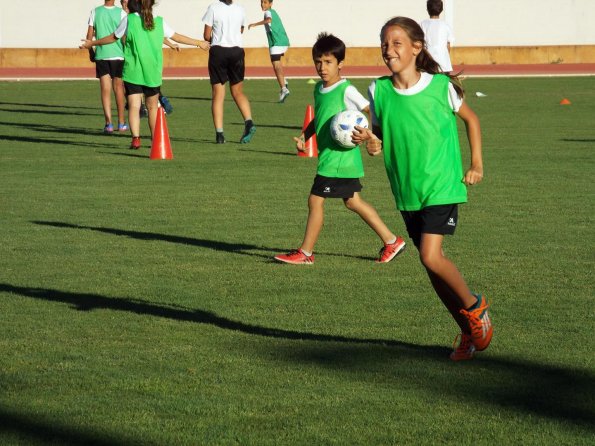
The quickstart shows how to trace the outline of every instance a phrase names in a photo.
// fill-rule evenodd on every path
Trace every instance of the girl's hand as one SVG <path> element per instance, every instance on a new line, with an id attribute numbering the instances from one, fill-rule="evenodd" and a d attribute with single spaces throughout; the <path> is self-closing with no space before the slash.
<path id="1" fill-rule="evenodd" d="M 211 46 L 209 42 L 205 41 L 199 40 L 198 47 L 206 51 L 207 50 L 209 50 L 210 46 Z"/>
<path id="2" fill-rule="evenodd" d="M 352 141 L 359 145 L 366 142 L 366 148 L 370 156 L 375 156 L 381 153 L 382 149 L 382 141 L 374 135 L 374 133 L 370 129 L 358 126 L 355 126 L 355 131 L 353 132 Z"/>
<path id="3" fill-rule="evenodd" d="M 255 25 L 253 24 L 249 24 L 248 26 L 248 30 L 249 30 Z"/>
<path id="4" fill-rule="evenodd" d="M 180 46 L 174 43 L 173 45 L 172 43 L 171 49 L 172 49 L 178 52 L 180 51 Z"/>
<path id="5" fill-rule="evenodd" d="M 80 46 L 79 44 L 79 49 L 89 49 L 93 47 L 92 42 L 92 40 L 86 39 L 81 39 L 82 43 L 83 42 Z"/>
<path id="6" fill-rule="evenodd" d="M 483 168 L 480 167 L 480 168 L 472 166 L 466 171 L 463 181 L 467 186 L 477 184 L 481 182 L 483 178 Z"/>
<path id="7" fill-rule="evenodd" d="M 298 138 L 299 137 L 295 137 L 293 138 L 296 143 L 296 149 L 301 152 L 305 152 L 306 149 L 305 144 L 305 138 L 303 134 Z"/>

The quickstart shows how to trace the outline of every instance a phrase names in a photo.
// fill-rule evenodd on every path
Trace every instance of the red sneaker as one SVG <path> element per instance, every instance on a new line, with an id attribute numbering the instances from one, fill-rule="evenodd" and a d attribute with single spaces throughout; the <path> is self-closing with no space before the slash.
<path id="1" fill-rule="evenodd" d="M 450 359 L 454 361 L 468 360 L 473 358 L 473 355 L 476 349 L 473 343 L 473 341 L 470 335 L 464 333 L 460 333 L 455 339 L 453 346 L 454 350 L 450 355 Z M 459 345 L 455 347 L 456 343 L 460 339 Z"/>
<path id="2" fill-rule="evenodd" d="M 288 253 L 275 256 L 274 259 L 280 262 L 292 264 L 306 264 L 310 265 L 314 263 L 314 255 L 307 256 L 301 249 L 293 250 Z"/>
<path id="3" fill-rule="evenodd" d="M 141 148 L 141 141 L 140 137 L 132 137 L 130 148 L 131 149 L 137 150 Z"/>
<path id="4" fill-rule="evenodd" d="M 391 261 L 395 257 L 404 251 L 406 244 L 404 240 L 400 237 L 397 237 L 396 241 L 391 244 L 386 244 L 381 248 L 379 253 L 379 257 L 376 261 L 376 263 L 387 263 Z"/>
<path id="5" fill-rule="evenodd" d="M 477 351 L 485 350 L 489 345 L 491 341 L 493 333 L 493 328 L 488 311 L 489 306 L 485 297 L 480 295 L 475 296 L 481 301 L 478 307 L 472 310 L 460 310 L 460 313 L 466 317 L 469 323 L 473 343 Z"/>

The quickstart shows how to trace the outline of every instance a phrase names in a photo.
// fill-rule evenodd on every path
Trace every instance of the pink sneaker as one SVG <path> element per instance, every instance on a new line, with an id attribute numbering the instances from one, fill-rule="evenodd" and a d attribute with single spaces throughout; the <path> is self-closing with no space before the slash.
<path id="1" fill-rule="evenodd" d="M 379 257 L 376 261 L 376 263 L 387 263 L 391 261 L 395 257 L 404 251 L 406 244 L 404 240 L 398 236 L 395 242 L 391 244 L 386 244 L 381 248 L 379 253 Z"/>
<path id="2" fill-rule="evenodd" d="M 288 253 L 275 256 L 274 259 L 280 262 L 292 264 L 306 264 L 310 265 L 314 263 L 314 255 L 307 256 L 301 249 L 296 249 L 298 250 L 293 250 Z"/>

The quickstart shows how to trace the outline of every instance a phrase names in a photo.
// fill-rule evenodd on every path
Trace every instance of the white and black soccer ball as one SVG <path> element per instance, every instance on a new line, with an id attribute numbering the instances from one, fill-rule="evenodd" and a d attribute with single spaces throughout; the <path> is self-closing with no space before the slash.
<path id="1" fill-rule="evenodd" d="M 330 126 L 331 135 L 334 141 L 335 141 L 341 146 L 345 148 L 352 148 L 356 146 L 352 141 L 352 136 L 355 126 L 359 126 L 364 128 L 368 128 L 368 121 L 365 115 L 359 111 L 355 110 L 346 110 L 336 114 L 332 119 Z"/>

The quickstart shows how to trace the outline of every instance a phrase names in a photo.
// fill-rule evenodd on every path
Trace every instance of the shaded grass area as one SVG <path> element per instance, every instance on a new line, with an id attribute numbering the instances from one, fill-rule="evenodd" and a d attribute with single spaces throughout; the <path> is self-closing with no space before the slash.
<path id="1" fill-rule="evenodd" d="M 591 444 L 595 435 L 593 341 L 593 185 L 595 136 L 592 124 L 595 91 L 592 78 L 467 80 L 468 102 L 482 119 L 486 172 L 484 183 L 470 190 L 470 203 L 461 207 L 461 225 L 444 246 L 472 287 L 491 298 L 496 329 L 493 345 L 471 362 L 453 365 L 447 357 L 457 329 L 430 289 L 413 247 L 387 266 L 373 263 L 380 243 L 372 232 L 340 203 L 329 201 L 314 267 L 294 268 L 272 262 L 272 255 L 299 246 L 307 213 L 306 200 L 317 160 L 297 158 L 290 138 L 299 134 L 312 89 L 305 81 L 291 80 L 292 94 L 285 105 L 277 105 L 274 81 L 247 81 L 246 86 L 258 130 L 251 145 L 237 144 L 244 126 L 231 100 L 226 102 L 225 134 L 230 143 L 215 146 L 210 114 L 208 82 L 169 81 L 163 86 L 175 109 L 168 121 L 175 160 L 149 161 L 145 124 L 145 147 L 139 152 L 128 151 L 129 135 L 104 136 L 96 83 L 85 82 L 0 83 L 0 170 L 2 178 L 0 228 L 0 439 L 3 444 L 415 444 L 456 443 Z M 365 157 L 364 196 L 397 233 L 405 233 L 391 198 L 381 159 Z M 570 98 L 572 106 L 558 106 L 561 96 Z M 370 81 L 355 80 L 362 92 Z M 476 99 L 474 91 L 482 91 L 489 96 Z"/>

